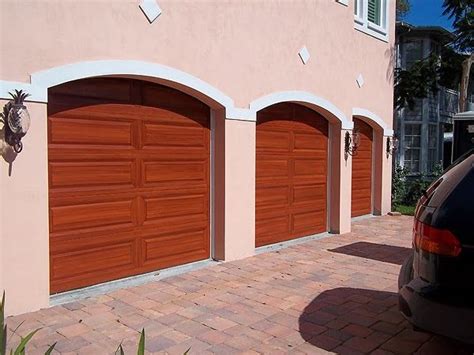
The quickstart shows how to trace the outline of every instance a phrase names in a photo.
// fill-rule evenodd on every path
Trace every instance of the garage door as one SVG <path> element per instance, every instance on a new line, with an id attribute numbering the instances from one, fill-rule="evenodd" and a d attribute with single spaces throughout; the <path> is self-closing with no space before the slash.
<path id="1" fill-rule="evenodd" d="M 327 183 L 328 149 L 328 122 L 317 113 L 305 107 L 290 103 L 283 103 L 266 108 L 258 113 L 256 140 L 257 147 L 256 166 L 256 247 L 327 231 Z"/>
<path id="2" fill-rule="evenodd" d="M 354 118 L 354 129 L 358 131 L 360 136 L 360 144 L 355 155 L 352 157 L 352 217 L 368 214 L 372 213 L 372 172 L 373 130 L 369 125 L 359 119 Z"/>
<path id="3" fill-rule="evenodd" d="M 50 89 L 48 108 L 49 172 L 50 263 L 51 293 L 63 291 L 123 277 L 208 258 L 209 250 L 209 108 L 196 99 L 170 88 L 140 81 L 107 78 L 76 81 Z"/>

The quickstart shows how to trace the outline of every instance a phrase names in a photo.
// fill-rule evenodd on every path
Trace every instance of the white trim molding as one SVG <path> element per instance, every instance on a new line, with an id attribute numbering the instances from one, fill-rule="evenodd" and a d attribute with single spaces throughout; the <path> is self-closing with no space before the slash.
<path id="1" fill-rule="evenodd" d="M 343 112 L 337 108 L 334 104 L 325 99 L 304 91 L 283 91 L 270 94 L 253 101 L 250 104 L 250 111 L 254 114 L 256 120 L 256 113 L 262 109 L 277 103 L 288 102 L 293 102 L 305 104 L 312 106 L 318 107 L 328 112 L 342 124 L 342 129 L 353 129 L 353 122 L 347 119 Z"/>
<path id="2" fill-rule="evenodd" d="M 44 93 L 44 88 L 38 87 L 28 83 L 12 81 L 8 81 L 0 80 L 0 99 L 4 99 L 8 100 L 12 99 L 8 92 L 12 92 L 15 90 L 23 90 L 31 95 L 25 101 L 32 102 L 38 102 L 43 103 L 47 102 L 47 94 Z"/>
<path id="3" fill-rule="evenodd" d="M 38 72 L 31 75 L 31 84 L 45 89 L 45 100 L 47 100 L 47 88 L 67 82 L 86 78 L 111 75 L 131 75 L 161 79 L 179 84 L 196 91 L 208 97 L 226 108 L 234 106 L 233 100 L 213 86 L 194 76 L 179 70 L 166 66 L 149 62 L 129 60 L 102 60 L 98 61 L 88 61 L 75 63 L 57 67 Z"/>
<path id="4" fill-rule="evenodd" d="M 227 119 L 250 121 L 256 121 L 257 111 L 274 104 L 284 102 L 297 102 L 312 107 L 316 110 L 322 109 L 342 123 L 342 129 L 353 129 L 353 123 L 332 103 L 325 99 L 304 91 L 283 91 L 270 94 L 257 99 L 251 102 L 248 109 L 235 107 L 233 100 L 218 89 L 195 76 L 167 66 L 148 62 L 131 60 L 101 60 L 97 61 L 88 61 L 73 63 L 33 73 L 30 77 L 30 83 L 26 83 L 11 81 L 0 81 L 0 99 L 10 99 L 8 92 L 21 88 L 32 95 L 26 101 L 48 103 L 48 88 L 64 83 L 76 80 L 94 77 L 109 76 L 133 76 L 156 79 L 165 83 L 175 83 L 183 88 L 191 90 L 192 92 L 225 109 Z"/>
<path id="5" fill-rule="evenodd" d="M 366 118 L 373 122 L 383 130 L 383 135 L 386 136 L 392 136 L 395 134 L 394 133 L 393 129 L 389 128 L 387 124 L 384 120 L 374 113 L 368 110 L 361 108 L 353 108 L 352 114 L 355 116 Z"/>

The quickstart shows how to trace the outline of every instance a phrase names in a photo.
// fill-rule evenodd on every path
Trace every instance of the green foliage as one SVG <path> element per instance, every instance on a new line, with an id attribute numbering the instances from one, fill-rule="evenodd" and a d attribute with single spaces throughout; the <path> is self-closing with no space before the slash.
<path id="1" fill-rule="evenodd" d="M 411 206 L 415 206 L 418 200 L 423 194 L 431 183 L 432 180 L 423 175 L 407 184 L 407 192 L 403 201 L 404 204 Z"/>
<path id="2" fill-rule="evenodd" d="M 144 355 L 145 347 L 145 329 L 142 329 L 142 331 L 140 337 L 139 344 L 138 348 L 137 355 Z"/>
<path id="3" fill-rule="evenodd" d="M 461 81 L 462 71 L 462 64 L 466 57 L 458 52 L 455 51 L 452 47 L 448 46 L 441 47 L 440 58 L 439 68 L 438 66 L 436 73 L 439 79 L 438 84 L 449 89 L 455 90 L 459 90 L 459 86 Z"/>
<path id="4" fill-rule="evenodd" d="M 6 354 L 7 340 L 7 327 L 4 321 L 4 314 L 5 296 L 5 292 L 3 292 L 2 300 L 0 306 L 0 355 L 2 355 Z"/>
<path id="5" fill-rule="evenodd" d="M 394 211 L 399 212 L 404 215 L 406 215 L 413 216 L 415 211 L 415 206 L 399 205 L 394 208 Z"/>
<path id="6" fill-rule="evenodd" d="M 397 0 L 396 3 L 396 16 L 397 20 L 400 20 L 401 19 L 410 11 L 411 7 L 409 0 Z"/>
<path id="7" fill-rule="evenodd" d="M 458 50 L 465 53 L 472 53 L 474 46 L 474 0 L 444 0 L 443 5 L 443 15 L 453 20 L 454 33 L 456 37 L 452 44 Z"/>
<path id="8" fill-rule="evenodd" d="M 397 164 L 393 172 L 392 177 L 392 205 L 395 206 L 401 205 L 403 203 L 406 193 L 406 177 L 408 173 L 406 168 L 402 167 Z"/>
<path id="9" fill-rule="evenodd" d="M 403 212 L 398 210 L 403 206 L 407 207 L 410 206 L 414 208 L 418 200 L 423 194 L 432 182 L 438 178 L 443 172 L 442 164 L 435 164 L 432 174 L 428 176 L 423 174 L 417 177 L 407 179 L 408 171 L 398 165 L 395 168 L 392 175 L 392 206 L 395 211 Z"/>
<path id="10" fill-rule="evenodd" d="M 141 333 L 137 350 L 137 355 L 144 355 L 145 351 L 145 329 L 143 328 L 141 332 Z M 116 355 L 125 355 L 125 353 L 122 346 L 122 343 L 120 343 L 116 351 L 115 352 Z"/>
<path id="11" fill-rule="evenodd" d="M 432 55 L 424 60 L 417 61 L 408 69 L 395 68 L 395 86 L 394 91 L 395 95 L 394 106 L 398 109 L 408 106 L 412 111 L 414 108 L 416 98 L 426 98 L 429 92 L 436 93 L 438 89 L 439 72 L 440 64 L 439 66 L 440 60 L 438 56 Z"/>

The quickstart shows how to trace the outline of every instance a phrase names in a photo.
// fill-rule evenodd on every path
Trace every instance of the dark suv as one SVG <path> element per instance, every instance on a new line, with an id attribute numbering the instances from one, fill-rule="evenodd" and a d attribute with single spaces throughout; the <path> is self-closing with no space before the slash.
<path id="1" fill-rule="evenodd" d="M 415 214 L 413 233 L 413 253 L 403 264 L 399 277 L 399 306 L 402 313 L 415 327 L 446 336 L 474 345 L 474 150 L 471 150 L 448 168 L 440 178 L 433 182 L 418 202 Z"/>

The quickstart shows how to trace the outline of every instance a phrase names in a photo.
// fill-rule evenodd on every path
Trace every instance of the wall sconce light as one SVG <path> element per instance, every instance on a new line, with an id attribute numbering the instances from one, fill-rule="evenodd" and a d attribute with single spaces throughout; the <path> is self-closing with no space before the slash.
<path id="1" fill-rule="evenodd" d="M 4 124 L 5 138 L 5 142 L 13 148 L 16 153 L 20 153 L 23 149 L 23 145 L 21 141 L 22 137 L 25 136 L 28 131 L 30 124 L 30 116 L 27 108 L 24 104 L 24 100 L 30 95 L 20 90 L 15 90 L 15 93 L 9 93 L 13 98 L 3 107 L 3 111 L 0 115 Z"/>
<path id="2" fill-rule="evenodd" d="M 387 157 L 390 155 L 392 155 L 398 150 L 399 142 L 398 138 L 394 136 L 392 137 L 388 136 L 387 138 L 386 145 L 386 149 Z"/>
<path id="3" fill-rule="evenodd" d="M 352 155 L 351 156 L 355 155 L 357 150 L 360 143 L 360 135 L 358 131 L 353 131 L 351 135 L 349 132 L 346 132 L 345 137 L 345 145 L 344 149 L 345 155 L 347 161 L 348 155 Z"/>

